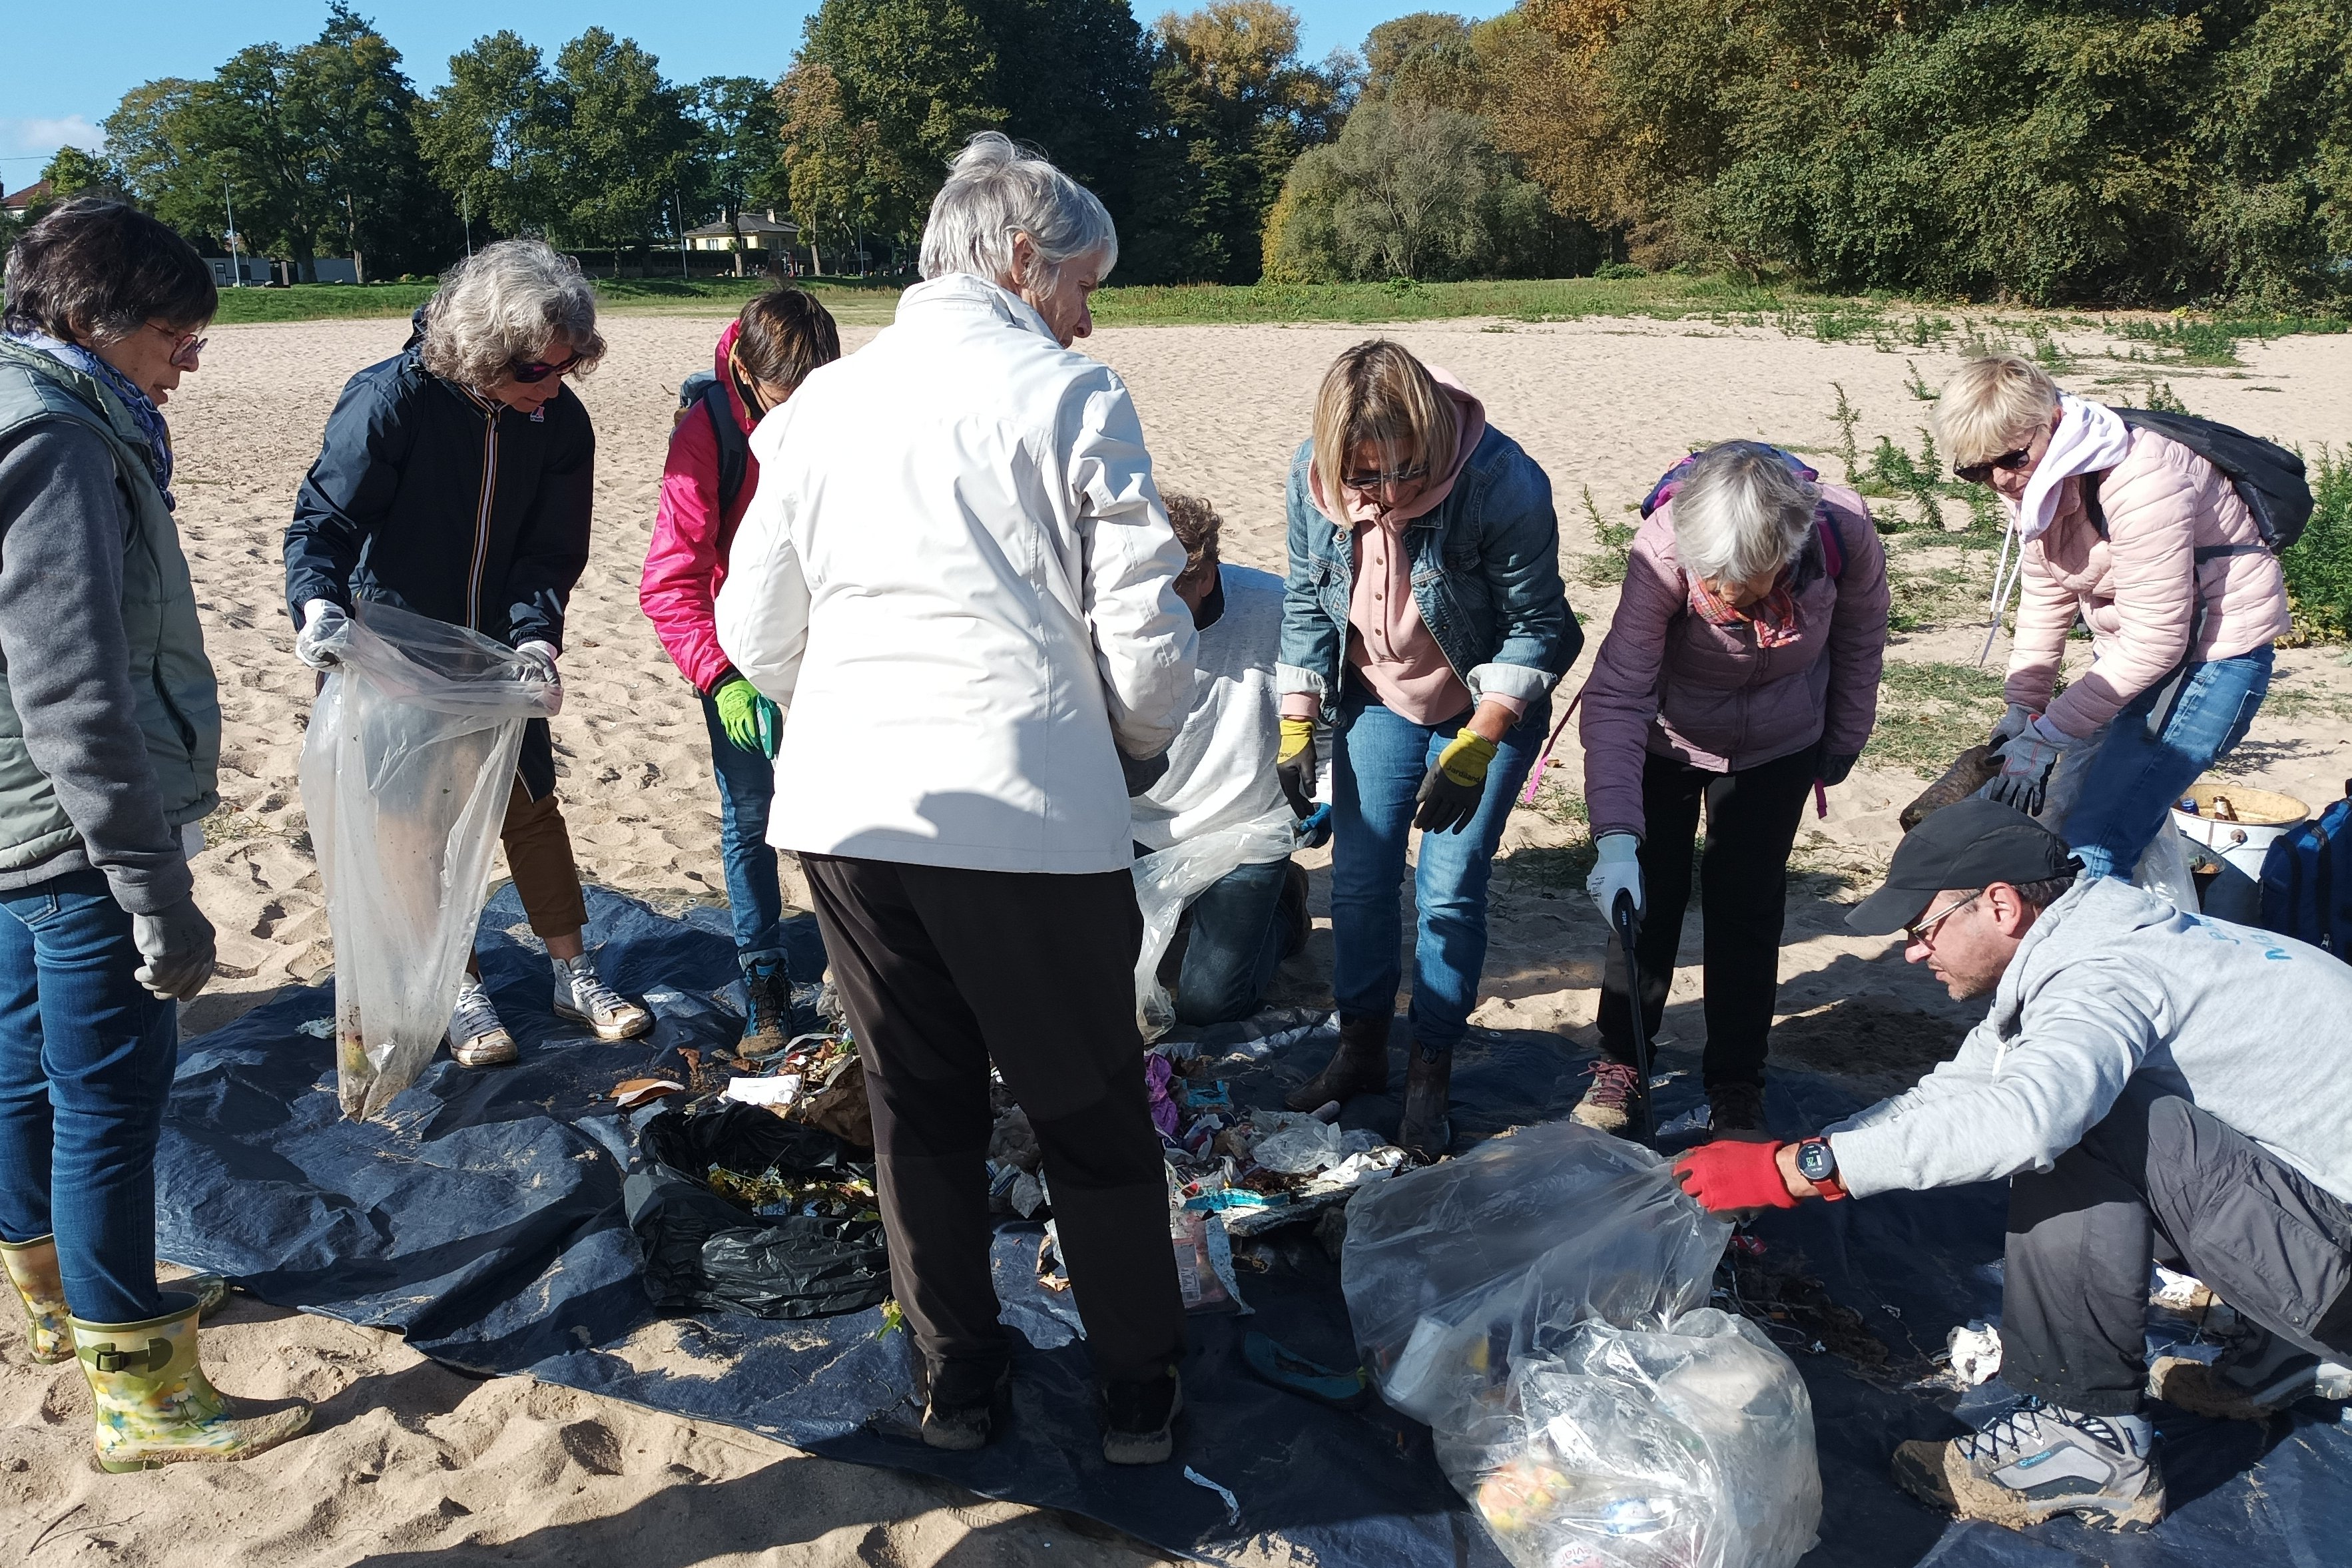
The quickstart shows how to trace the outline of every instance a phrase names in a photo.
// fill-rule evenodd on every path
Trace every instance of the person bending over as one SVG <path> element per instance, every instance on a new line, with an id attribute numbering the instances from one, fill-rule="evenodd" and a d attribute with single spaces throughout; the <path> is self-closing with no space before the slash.
<path id="1" fill-rule="evenodd" d="M 592 370 L 604 352 L 593 292 L 575 262 L 532 239 L 492 244 L 453 269 L 421 310 L 404 351 L 351 378 L 329 419 L 321 450 L 303 481 L 284 543 L 288 603 L 298 632 L 296 654 L 320 670 L 333 664 L 332 634 L 360 600 L 378 601 L 478 631 L 515 649 L 555 685 L 568 597 L 587 562 L 593 498 L 593 434 L 585 407 L 563 381 Z M 518 894 L 553 965 L 553 1012 L 614 1041 L 647 1033 L 653 1017 L 604 983 L 584 946 L 585 901 L 556 793 L 551 734 L 545 719 L 530 720 L 500 833 Z M 448 1031 L 454 1059 L 469 1068 L 509 1064 L 519 1056 L 472 959 Z"/>
<path id="2" fill-rule="evenodd" d="M 2021 1527 L 2066 1512 L 2108 1527 L 2153 1524 L 2166 1511 L 2165 1483 L 2148 1417 L 2144 1324 L 2152 1261 L 2196 1275 L 2255 1330 L 2214 1364 L 2158 1364 L 2158 1397 L 2199 1414 L 2259 1419 L 2311 1390 L 2321 1360 L 2352 1352 L 2352 967 L 2327 953 L 2265 931 L 2190 915 L 2124 880 L 2084 875 L 2065 842 L 2006 805 L 1969 799 L 1929 816 L 1896 850 L 1885 884 L 1848 917 L 1864 934 L 1906 933 L 1906 958 L 1927 965 L 1956 998 L 1990 996 L 1989 1016 L 1918 1085 L 1793 1145 L 1714 1142 L 1676 1161 L 1677 1178 L 1709 1210 L 1730 1211 L 2002 1179 L 2010 1184 L 2001 1322 L 2001 1377 L 2028 1398 L 1979 1432 L 1949 1441 L 1906 1441 L 1895 1452 L 1895 1479 L 1916 1496 L 1966 1517 Z"/>

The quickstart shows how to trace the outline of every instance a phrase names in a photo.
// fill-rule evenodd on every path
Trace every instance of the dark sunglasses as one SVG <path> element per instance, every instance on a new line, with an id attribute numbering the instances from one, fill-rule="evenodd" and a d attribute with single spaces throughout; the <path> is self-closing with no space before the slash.
<path id="1" fill-rule="evenodd" d="M 552 376 L 558 376 L 570 372 L 578 362 L 579 356 L 575 355 L 558 364 L 537 361 L 526 363 L 511 361 L 508 370 L 512 380 L 520 384 L 536 384 Z"/>
<path id="2" fill-rule="evenodd" d="M 1987 462 L 1955 465 L 1953 472 L 1958 478 L 1966 483 L 1980 485 L 1988 483 L 1995 468 L 2006 472 L 2013 472 L 2026 465 L 2032 459 L 2030 447 L 2006 451 Z"/>
<path id="3" fill-rule="evenodd" d="M 1349 474 L 1342 476 L 1342 484 L 1349 489 L 1360 492 L 1373 492 L 1391 486 L 1402 486 L 1415 483 L 1428 476 L 1429 469 L 1425 463 L 1392 470 Z"/>

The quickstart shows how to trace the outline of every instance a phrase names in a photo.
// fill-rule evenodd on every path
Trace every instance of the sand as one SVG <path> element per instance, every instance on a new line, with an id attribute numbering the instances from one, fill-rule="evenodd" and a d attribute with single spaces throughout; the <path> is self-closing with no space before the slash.
<path id="1" fill-rule="evenodd" d="M 219 1382 L 241 1396 L 320 1401 L 318 1431 L 262 1462 L 105 1479 L 87 1468 L 87 1398 L 75 1370 L 31 1367 L 17 1330 L 0 1327 L 0 1549 L 20 1563 L 380 1564 L 411 1560 L 639 1563 L 1120 1564 L 1160 1559 L 1113 1532 L 1054 1513 L 989 1503 L 932 1482 L 812 1458 L 757 1437 L 514 1378 L 476 1383 L 423 1359 L 393 1336 L 239 1301 L 205 1341 Z M 333 957 L 295 776 L 313 677 L 295 661 L 281 595 L 280 534 L 339 387 L 352 371 L 398 350 L 405 322 L 215 328 L 202 371 L 173 402 L 181 513 L 226 715 L 221 813 L 196 866 L 198 896 L 220 930 L 222 977 L 184 1015 L 193 1034 L 330 968 Z M 1913 369 L 1933 385 L 1956 361 L 1952 350 L 1891 351 L 1698 323 L 1601 321 L 1542 326 L 1475 321 L 1405 327 L 1392 335 L 1462 378 L 1552 476 L 1570 566 L 1592 547 L 1582 496 L 1613 520 L 1691 444 L 1759 435 L 1825 454 L 1836 444 L 1833 382 L 1860 411 L 1864 451 L 1883 433 L 1913 446 L 1927 407 L 1906 391 Z M 557 745 L 565 808 L 585 874 L 637 895 L 719 902 L 718 810 L 698 707 L 636 608 L 635 590 L 678 381 L 706 365 L 719 320 L 663 315 L 608 320 L 611 356 L 583 388 L 600 437 L 595 550 L 572 604 Z M 1284 566 L 1283 484 L 1323 366 L 1364 329 L 1171 328 L 1108 330 L 1086 345 L 1129 380 L 1165 486 L 1206 496 L 1224 515 L 1226 559 L 1279 572 Z M 1838 922 L 1899 836 L 1894 814 L 1926 781 L 1908 771 L 1863 768 L 1806 830 L 1782 964 L 1780 1059 L 1844 1074 L 1865 1090 L 1896 1089 L 1949 1049 L 1973 1017 L 1879 940 L 1846 936 Z M 1517 815 L 1498 873 L 1480 1025 L 1557 1032 L 1570 1051 L 1588 1043 L 1603 932 L 1571 867 L 1581 831 L 1558 813 Z M 2336 339 L 2248 345 L 2241 372 L 2163 372 L 2193 410 L 2307 445 L 2352 438 L 2352 354 Z M 2320 803 L 2336 797 L 2347 770 L 2347 675 L 2334 650 L 2283 652 L 2278 691 L 2244 751 L 2243 779 Z M 1318 936 L 1279 978 L 1278 1000 L 1328 1000 L 1329 944 L 1318 854 Z M 1939 624 L 1894 639 L 1895 658 L 1972 659 L 1964 601 Z M 1683 970 L 1663 1040 L 1668 1064 L 1696 1067 L 1697 975 Z M 1570 578 L 1570 602 L 1597 642 L 1614 595 Z M 2059 341 L 2094 356 L 2118 345 L 2080 329 Z M 1574 792 L 1581 763 L 1570 737 L 1555 777 Z M 2086 358 L 2074 383 L 2131 368 Z M 844 330 L 853 352 L 873 329 Z M 1698 955 L 1695 913 L 1684 961 Z"/>

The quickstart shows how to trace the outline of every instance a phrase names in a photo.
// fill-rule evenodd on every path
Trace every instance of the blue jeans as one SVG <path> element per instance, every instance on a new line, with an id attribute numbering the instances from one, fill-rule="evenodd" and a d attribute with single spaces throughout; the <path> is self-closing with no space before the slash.
<path id="1" fill-rule="evenodd" d="M 102 873 L 88 869 L 0 895 L 0 1239 L 20 1243 L 55 1233 L 66 1300 L 73 1314 L 91 1322 L 131 1323 L 159 1316 L 163 1309 L 154 1280 L 154 1155 L 177 1055 L 177 1004 L 155 998 L 132 977 L 140 963 L 129 915 L 116 904 Z"/>
<path id="2" fill-rule="evenodd" d="M 1403 877 L 1416 793 L 1430 766 L 1471 715 L 1466 712 L 1437 727 L 1416 725 L 1370 697 L 1351 677 L 1339 706 L 1333 773 L 1332 915 L 1335 939 L 1334 996 L 1342 1018 L 1391 1015 L 1401 976 L 1398 888 Z M 1492 861 L 1513 802 L 1546 737 L 1549 700 L 1534 704 L 1503 739 L 1490 765 L 1481 808 L 1462 831 L 1422 835 L 1415 882 L 1418 925 L 1410 1018 L 1415 1038 L 1425 1050 L 1449 1051 L 1466 1031 L 1487 946 L 1486 907 Z"/>
<path id="3" fill-rule="evenodd" d="M 1177 989 L 1175 1010 L 1179 1022 L 1194 1027 L 1237 1020 L 1255 1013 L 1284 955 L 1287 924 L 1276 917 L 1290 862 L 1286 860 L 1240 866 L 1206 889 L 1186 910 L 1189 934 Z"/>
<path id="4" fill-rule="evenodd" d="M 2130 876 L 2140 856 L 2168 821 L 2168 811 L 2216 761 L 2231 753 L 2245 737 L 2267 692 L 2275 655 L 2267 644 L 2249 654 L 2192 665 L 2179 685 L 2177 700 L 2158 738 L 2149 736 L 2147 721 L 2168 682 L 2141 694 L 2117 713 L 2105 743 L 2089 764 L 2081 797 L 2063 824 L 2063 836 L 2081 859 L 2087 876 Z"/>
<path id="5" fill-rule="evenodd" d="M 782 906 L 777 852 L 765 840 L 774 792 L 773 764 L 762 755 L 737 747 L 727 737 L 714 700 L 705 695 L 701 700 L 720 800 L 722 862 L 739 959 L 743 964 L 783 960 Z"/>

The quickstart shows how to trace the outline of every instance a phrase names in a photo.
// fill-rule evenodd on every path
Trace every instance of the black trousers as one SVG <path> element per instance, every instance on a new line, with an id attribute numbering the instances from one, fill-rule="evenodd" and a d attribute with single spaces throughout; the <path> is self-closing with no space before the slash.
<path id="1" fill-rule="evenodd" d="M 1784 925 L 1787 862 L 1818 768 L 1818 746 L 1789 757 L 1728 774 L 1711 773 L 1653 753 L 1645 758 L 1643 780 L 1645 833 L 1638 854 L 1646 899 L 1636 941 L 1646 1031 L 1654 1039 L 1663 1020 L 1691 891 L 1697 829 L 1704 806 L 1707 844 L 1698 877 L 1704 919 L 1703 962 L 1706 1042 L 1702 1074 L 1706 1084 L 1762 1082 L 1777 991 L 1779 951 Z M 1621 1063 L 1634 1061 L 1623 952 L 1611 939 L 1597 1019 L 1601 1049 Z"/>
<path id="2" fill-rule="evenodd" d="M 2047 1171 L 2011 1178 L 2001 1325 L 2003 1379 L 2012 1387 L 2069 1408 L 2096 1415 L 2135 1414 L 2143 1403 L 2146 1375 L 2144 1330 L 2151 1261 L 2162 1260 L 2200 1279 L 2242 1315 L 2311 1353 L 2343 1361 L 2352 1342 L 2352 1207 L 2184 1098 L 2128 1092 L 2108 1115 Z"/>
<path id="3" fill-rule="evenodd" d="M 1142 927 L 1128 872 L 1082 875 L 999 873 L 806 854 L 802 856 L 837 988 L 863 1054 L 877 1145 L 879 1192 L 896 1293 L 920 1349 L 933 1358 L 1002 1358 L 1010 1353 L 991 1272 L 985 1152 L 992 1126 L 988 1077 L 992 1061 L 1038 1136 L 1061 1248 L 1097 1376 L 1115 1381 L 1153 1376 L 1183 1350 L 1183 1310 L 1170 1239 L 1162 1154 L 1150 1116 L 1132 985 Z"/>

